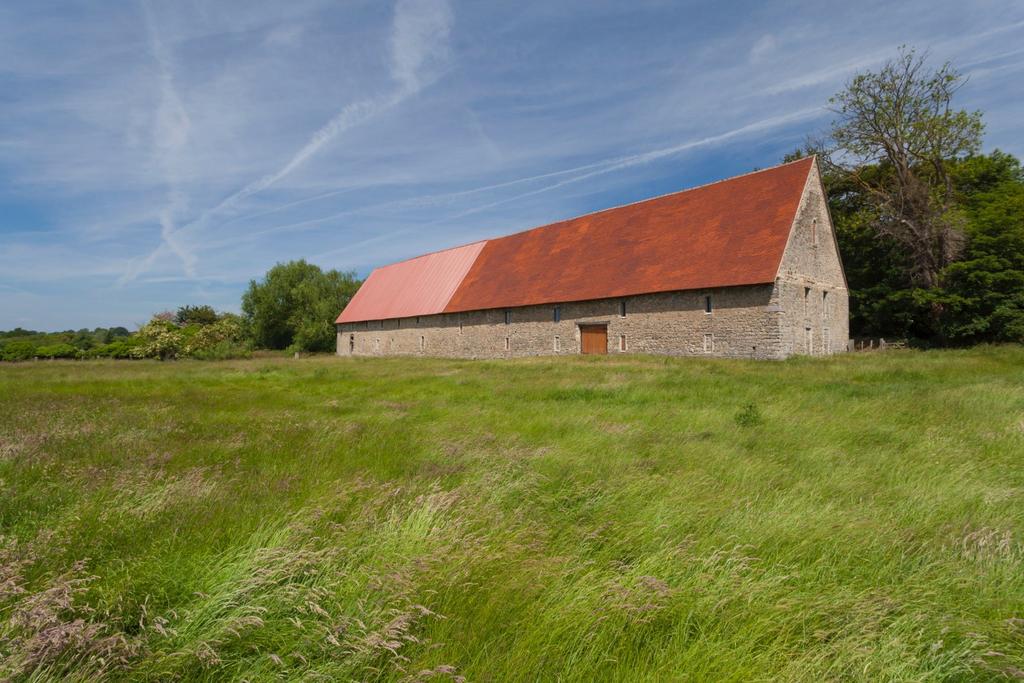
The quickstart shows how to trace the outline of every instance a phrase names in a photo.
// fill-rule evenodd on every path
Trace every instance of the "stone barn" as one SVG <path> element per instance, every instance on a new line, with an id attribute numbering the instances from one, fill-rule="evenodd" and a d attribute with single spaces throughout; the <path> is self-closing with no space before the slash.
<path id="1" fill-rule="evenodd" d="M 780 359 L 796 354 L 823 355 L 846 350 L 848 333 L 848 290 L 816 160 L 807 159 L 505 236 L 431 253 L 374 270 L 336 321 L 338 354 L 362 356 L 414 355 L 471 358 L 496 358 L 545 355 L 637 353 Z"/>

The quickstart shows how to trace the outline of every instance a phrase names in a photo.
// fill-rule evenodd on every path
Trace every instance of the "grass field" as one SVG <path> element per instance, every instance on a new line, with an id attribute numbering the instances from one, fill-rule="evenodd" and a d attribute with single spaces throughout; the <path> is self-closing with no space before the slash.
<path id="1" fill-rule="evenodd" d="M 0 680 L 138 679 L 578 681 L 611 680 L 1002 680 L 1024 674 L 1024 348 L 984 348 L 960 352 L 896 352 L 770 363 L 638 357 L 481 362 L 404 359 L 269 358 L 230 362 L 47 362 L 0 366 Z"/>

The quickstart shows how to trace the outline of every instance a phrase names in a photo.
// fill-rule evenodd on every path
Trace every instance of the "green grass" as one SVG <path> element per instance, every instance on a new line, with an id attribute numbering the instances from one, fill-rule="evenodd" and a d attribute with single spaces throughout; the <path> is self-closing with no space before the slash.
<path id="1" fill-rule="evenodd" d="M 770 363 L 639 357 L 481 362 L 401 359 L 272 358 L 219 362 L 47 362 L 0 366 L 0 680 L 191 679 L 562 681 L 627 680 L 1001 680 L 1024 675 L 1024 349 L 1007 347 L 954 352 L 896 352 Z"/>

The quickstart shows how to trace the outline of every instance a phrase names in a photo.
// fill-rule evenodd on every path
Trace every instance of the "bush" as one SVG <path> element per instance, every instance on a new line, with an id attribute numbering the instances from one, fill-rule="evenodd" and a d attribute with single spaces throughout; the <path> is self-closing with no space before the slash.
<path id="1" fill-rule="evenodd" d="M 221 359 L 243 357 L 250 355 L 250 350 L 244 342 L 244 333 L 241 319 L 231 314 L 225 314 L 217 322 L 201 326 L 190 334 L 183 348 L 183 356 L 199 359 Z"/>
<path id="2" fill-rule="evenodd" d="M 163 360 L 172 359 L 178 357 L 184 342 L 182 331 L 172 322 L 155 316 L 151 321 L 141 328 L 137 334 L 142 343 L 131 350 L 132 358 L 157 358 Z"/>
<path id="3" fill-rule="evenodd" d="M 189 357 L 198 360 L 222 360 L 251 357 L 252 352 L 248 345 L 242 343 L 227 341 L 223 341 L 205 348 L 193 351 Z"/>
<path id="4" fill-rule="evenodd" d="M 132 352 L 144 343 L 140 337 L 134 335 L 95 347 L 82 353 L 80 357 L 87 358 L 100 358 L 127 359 L 135 357 Z"/>
<path id="5" fill-rule="evenodd" d="M 36 351 L 36 355 L 41 358 L 53 359 L 58 358 L 76 358 L 80 352 L 75 346 L 65 343 L 51 345 L 38 347 Z"/>
<path id="6" fill-rule="evenodd" d="M 180 326 L 171 321 L 155 317 L 135 335 L 138 340 L 129 352 L 132 358 L 156 358 L 162 360 L 181 358 L 216 359 L 243 357 L 249 354 L 249 348 L 244 342 L 244 327 L 240 317 L 225 313 L 218 321 L 208 324 L 191 324 Z"/>
<path id="7" fill-rule="evenodd" d="M 35 344 L 25 341 L 7 342 L 0 352 L 0 359 L 7 361 L 18 361 L 29 360 L 37 355 L 37 348 Z"/>

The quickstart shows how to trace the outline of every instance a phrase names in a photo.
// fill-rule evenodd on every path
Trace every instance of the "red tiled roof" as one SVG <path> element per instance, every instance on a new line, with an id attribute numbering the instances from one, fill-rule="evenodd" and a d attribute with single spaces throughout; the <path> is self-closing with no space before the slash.
<path id="1" fill-rule="evenodd" d="M 595 213 L 449 251 L 476 249 L 459 255 L 458 266 L 435 284 L 408 266 L 419 258 L 375 270 L 337 321 L 342 322 L 597 299 L 656 292 L 754 284 L 774 282 L 813 159 L 808 158 L 777 167 Z"/>
<path id="2" fill-rule="evenodd" d="M 485 244 L 483 241 L 429 254 L 375 269 L 363 284 L 338 318 L 336 323 L 398 318 L 441 313 Z"/>

